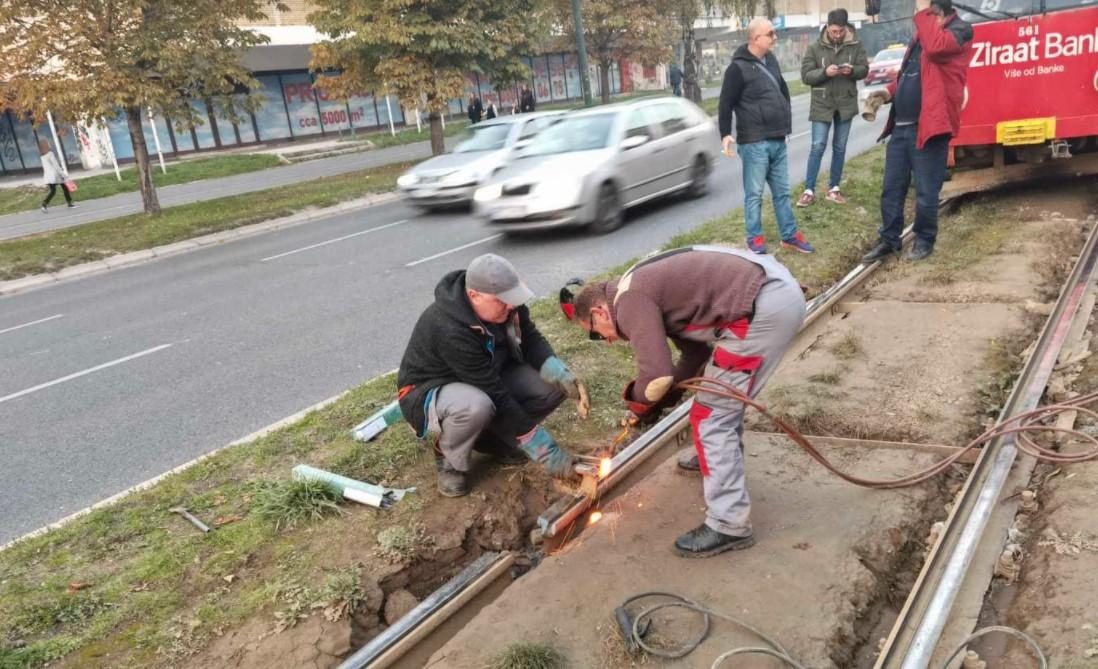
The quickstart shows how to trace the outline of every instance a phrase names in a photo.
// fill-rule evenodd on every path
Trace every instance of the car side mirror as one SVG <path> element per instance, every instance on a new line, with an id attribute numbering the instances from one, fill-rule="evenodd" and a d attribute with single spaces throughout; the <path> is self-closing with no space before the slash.
<path id="1" fill-rule="evenodd" d="M 637 148 L 647 143 L 650 138 L 645 135 L 636 135 L 625 138 L 620 145 L 621 149 L 626 151 Z"/>

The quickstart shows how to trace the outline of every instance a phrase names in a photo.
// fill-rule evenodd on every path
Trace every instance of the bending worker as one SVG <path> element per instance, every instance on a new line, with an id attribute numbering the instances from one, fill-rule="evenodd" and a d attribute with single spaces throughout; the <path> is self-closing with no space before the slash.
<path id="1" fill-rule="evenodd" d="M 624 340 L 633 346 L 637 368 L 637 377 L 626 386 L 623 399 L 640 422 L 654 422 L 663 409 L 673 405 L 682 395 L 674 384 L 695 376 L 704 365 L 704 377 L 729 383 L 753 398 L 760 392 L 795 337 L 806 313 L 803 291 L 788 269 L 772 257 L 719 246 L 694 246 L 664 252 L 635 264 L 619 280 L 589 284 L 573 299 L 574 320 L 591 333 L 591 339 Z M 701 472 L 707 511 L 704 524 L 678 537 L 674 548 L 684 557 L 706 557 L 726 551 L 747 548 L 754 544 L 742 449 L 744 403 L 701 392 L 694 399 L 690 418 L 697 455 L 679 459 L 679 468 Z M 681 352 L 677 363 L 673 363 L 668 338 Z"/>
<path id="2" fill-rule="evenodd" d="M 554 476 L 571 477 L 574 457 L 556 444 L 540 422 L 559 406 L 567 395 L 580 400 L 580 414 L 587 414 L 587 392 L 538 331 L 525 304 L 534 296 L 509 261 L 492 253 L 476 257 L 466 270 L 451 271 L 436 285 L 435 300 L 418 319 L 397 373 L 401 411 L 420 439 L 435 434 L 439 493 L 452 497 L 466 495 L 472 450 L 488 453 L 504 464 L 516 464 L 530 459 L 545 465 Z"/>

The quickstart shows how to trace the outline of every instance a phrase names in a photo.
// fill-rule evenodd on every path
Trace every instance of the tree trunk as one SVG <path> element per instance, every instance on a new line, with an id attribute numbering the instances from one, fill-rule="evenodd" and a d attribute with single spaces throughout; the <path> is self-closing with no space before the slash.
<path id="1" fill-rule="evenodd" d="M 694 28 L 692 24 L 687 28 L 684 44 L 683 91 L 685 97 L 699 105 L 702 100 L 702 95 L 698 80 L 697 54 L 696 43 L 694 37 Z"/>
<path id="2" fill-rule="evenodd" d="M 143 130 L 142 111 L 140 107 L 133 106 L 126 109 L 129 133 L 137 166 L 137 175 L 145 213 L 150 214 L 159 214 L 161 209 L 152 176 L 151 167 Z"/>
<path id="3" fill-rule="evenodd" d="M 601 98 L 603 104 L 609 104 L 611 96 L 610 77 L 611 62 L 608 60 L 600 60 L 598 67 L 600 80 Z"/>
<path id="4" fill-rule="evenodd" d="M 430 111 L 429 116 L 430 136 L 432 155 L 435 156 L 442 154 L 445 150 L 444 130 L 442 124 L 442 119 L 440 113 L 436 111 Z"/>

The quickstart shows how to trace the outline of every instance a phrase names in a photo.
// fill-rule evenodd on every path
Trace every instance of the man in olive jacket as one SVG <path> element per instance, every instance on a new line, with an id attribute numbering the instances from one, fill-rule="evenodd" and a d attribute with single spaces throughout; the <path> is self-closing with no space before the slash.
<path id="1" fill-rule="evenodd" d="M 829 187 L 826 198 L 830 203 L 845 204 L 840 188 L 847 141 L 853 118 L 858 113 L 857 81 L 866 78 L 869 68 L 866 52 L 856 37 L 854 28 L 848 24 L 848 15 L 846 9 L 835 9 L 828 13 L 827 25 L 821 30 L 820 38 L 810 45 L 802 61 L 801 76 L 804 83 L 812 87 L 809 119 L 811 123 L 812 139 L 806 174 L 805 190 L 796 203 L 798 207 L 807 207 L 814 203 L 817 177 L 826 148 L 829 131 L 834 126 Z"/>

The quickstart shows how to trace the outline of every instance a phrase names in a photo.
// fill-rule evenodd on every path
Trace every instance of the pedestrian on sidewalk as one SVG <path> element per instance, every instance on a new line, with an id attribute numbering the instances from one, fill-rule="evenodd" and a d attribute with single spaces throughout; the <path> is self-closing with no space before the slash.
<path id="1" fill-rule="evenodd" d="M 733 145 L 738 143 L 743 166 L 744 210 L 747 245 L 755 253 L 762 254 L 768 252 L 762 226 L 762 206 L 764 186 L 769 184 L 783 247 L 803 253 L 811 253 L 815 251 L 798 229 L 791 202 L 786 139 L 793 129 L 790 96 L 778 62 L 772 51 L 777 35 L 770 21 L 764 18 L 755 18 L 748 25 L 748 43 L 735 50 L 732 62 L 725 71 L 719 102 L 719 127 L 725 156 L 733 156 Z M 736 136 L 731 135 L 733 113 L 736 121 Z"/>
<path id="2" fill-rule="evenodd" d="M 534 95 L 527 84 L 523 84 L 520 100 L 520 111 L 523 113 L 534 112 L 536 108 L 536 100 Z"/>
<path id="3" fill-rule="evenodd" d="M 669 74 L 673 95 L 682 97 L 682 90 L 683 72 L 676 62 L 671 65 L 670 74 Z"/>
<path id="4" fill-rule="evenodd" d="M 475 124 L 481 121 L 484 111 L 482 103 L 480 99 L 473 95 L 470 96 L 467 108 L 467 115 L 470 121 L 470 124 Z"/>
<path id="5" fill-rule="evenodd" d="M 581 417 L 589 410 L 586 390 L 539 332 L 525 304 L 534 296 L 509 261 L 497 255 L 487 254 L 475 258 L 467 269 L 447 273 L 435 288 L 434 302 L 419 316 L 397 372 L 401 412 L 421 440 L 434 435 L 438 488 L 442 495 L 452 497 L 467 495 L 473 450 L 487 453 L 503 464 L 518 464 L 534 459 L 556 476 L 567 479 L 573 475 L 574 457 L 556 443 L 540 423 L 569 396 L 578 400 Z"/>
<path id="6" fill-rule="evenodd" d="M 818 174 L 827 145 L 828 135 L 832 130 L 832 154 L 827 201 L 839 204 L 846 204 L 840 188 L 847 142 L 853 119 L 858 111 L 857 81 L 866 78 L 869 68 L 866 52 L 856 37 L 854 28 L 848 24 L 848 12 L 842 8 L 829 11 L 826 25 L 821 31 L 819 39 L 810 45 L 802 61 L 801 76 L 803 83 L 812 87 L 809 117 L 812 137 L 805 182 L 805 190 L 796 203 L 797 207 L 807 207 L 815 202 L 815 191 Z"/>
<path id="7" fill-rule="evenodd" d="M 635 264 L 620 279 L 588 284 L 567 304 L 562 290 L 562 308 L 594 339 L 627 341 L 632 347 L 637 368 L 636 377 L 626 385 L 622 397 L 638 424 L 655 423 L 663 410 L 676 404 L 684 392 L 675 385 L 702 372 L 703 377 L 731 384 L 749 396 L 758 396 L 791 344 L 807 312 L 803 291 L 788 269 L 773 257 L 720 246 L 693 246 L 664 252 Z M 677 538 L 674 549 L 683 557 L 706 557 L 730 550 L 747 548 L 754 544 L 750 498 L 746 486 L 742 437 L 745 406 L 742 402 L 705 392 L 696 394 L 689 415 L 696 453 L 678 458 L 679 469 L 702 476 L 707 511 L 704 523 Z M 679 351 L 678 362 L 673 361 L 668 339 Z"/>
<path id="8" fill-rule="evenodd" d="M 46 139 L 40 139 L 38 145 L 43 173 L 43 184 L 48 188 L 48 192 L 40 207 L 43 213 L 47 213 L 49 204 L 59 186 L 62 192 L 68 208 L 75 208 L 67 182 L 69 176 L 48 143 Z"/>
<path id="9" fill-rule="evenodd" d="M 490 96 L 488 98 L 488 102 L 485 114 L 485 119 L 489 120 L 497 118 L 497 110 L 495 105 Z"/>
<path id="10" fill-rule="evenodd" d="M 886 88 L 869 94 L 879 104 L 891 103 L 888 120 L 880 139 L 888 138 L 881 198 L 881 222 L 879 243 L 862 259 L 867 263 L 882 260 L 900 252 L 904 225 L 904 206 L 912 177 L 915 181 L 916 197 L 914 228 L 915 240 L 907 259 L 921 261 L 933 253 L 937 235 L 939 198 L 947 168 L 950 139 L 958 133 L 973 34 L 972 26 L 958 17 L 950 0 L 916 0 L 915 35 L 905 54 L 897 79 Z"/>

